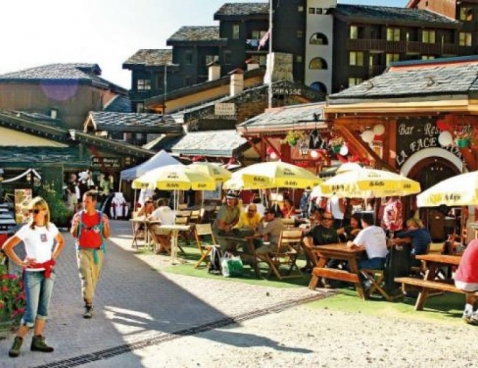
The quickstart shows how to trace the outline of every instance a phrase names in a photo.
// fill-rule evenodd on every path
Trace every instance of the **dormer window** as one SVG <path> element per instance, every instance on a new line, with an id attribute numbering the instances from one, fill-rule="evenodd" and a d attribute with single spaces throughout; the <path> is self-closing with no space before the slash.
<path id="1" fill-rule="evenodd" d="M 151 80 L 149 79 L 138 79 L 137 82 L 137 90 L 140 91 L 147 91 L 151 90 Z"/>

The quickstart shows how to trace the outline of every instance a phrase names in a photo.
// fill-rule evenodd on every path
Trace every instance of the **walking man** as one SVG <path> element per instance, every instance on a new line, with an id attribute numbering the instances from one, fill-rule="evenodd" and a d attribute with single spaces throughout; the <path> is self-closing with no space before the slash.
<path id="1" fill-rule="evenodd" d="M 84 210 L 80 211 L 74 215 L 72 222 L 71 234 L 77 239 L 77 258 L 83 298 L 85 303 L 85 309 L 84 318 L 92 318 L 93 314 L 93 298 L 95 294 L 95 290 L 100 276 L 105 245 L 103 240 L 110 236 L 110 229 L 108 217 L 96 210 L 97 198 L 97 191 L 91 190 L 84 193 L 83 198 L 83 202 Z"/>

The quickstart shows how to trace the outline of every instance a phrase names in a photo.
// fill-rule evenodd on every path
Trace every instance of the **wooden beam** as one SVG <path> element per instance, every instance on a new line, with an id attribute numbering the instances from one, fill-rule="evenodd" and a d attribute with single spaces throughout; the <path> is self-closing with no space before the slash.
<path id="1" fill-rule="evenodd" d="M 346 141 L 353 145 L 356 150 L 362 155 L 374 163 L 373 167 L 374 166 L 378 168 L 385 168 L 390 171 L 396 173 L 398 172 L 398 170 L 380 158 L 370 147 L 367 143 L 363 142 L 356 132 L 352 131 L 346 126 L 342 124 L 337 124 L 336 127 L 342 135 Z"/>
<path id="2" fill-rule="evenodd" d="M 261 152 L 257 147 L 256 145 L 250 137 L 245 136 L 244 138 L 247 140 L 249 144 L 260 157 L 262 157 L 262 153 Z"/>
<path id="3" fill-rule="evenodd" d="M 469 172 L 478 170 L 477 169 L 477 163 L 472 150 L 467 147 L 464 148 L 460 148 L 460 151 L 463 156 L 464 160 Z"/>

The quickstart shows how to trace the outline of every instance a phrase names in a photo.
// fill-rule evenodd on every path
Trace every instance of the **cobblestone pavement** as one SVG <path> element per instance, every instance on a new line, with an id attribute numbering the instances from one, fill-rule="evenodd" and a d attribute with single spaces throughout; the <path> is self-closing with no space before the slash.
<path id="1" fill-rule="evenodd" d="M 130 350 L 152 345 L 181 336 L 193 335 L 197 332 L 211 330 L 238 321 L 252 318 L 285 308 L 296 303 L 323 297 L 326 294 L 304 288 L 289 288 L 281 289 L 227 282 L 220 278 L 211 280 L 160 272 L 162 268 L 169 264 L 168 257 L 153 255 L 136 255 L 131 246 L 131 227 L 128 221 L 112 221 L 112 235 L 108 242 L 104 266 L 95 301 L 96 314 L 92 320 L 82 319 L 83 307 L 77 270 L 73 238 L 65 231 L 66 247 L 57 264 L 57 277 L 51 307 L 51 319 L 48 323 L 45 332 L 48 342 L 56 349 L 51 355 L 29 351 L 30 335 L 25 343 L 20 357 L 11 359 L 6 355 L 14 337 L 0 341 L 0 367 L 67 367 L 76 366 L 92 361 L 91 366 L 99 366 L 98 358 L 106 362 L 110 356 L 118 356 L 113 360 L 121 362 L 121 353 L 134 367 L 134 356 Z"/>

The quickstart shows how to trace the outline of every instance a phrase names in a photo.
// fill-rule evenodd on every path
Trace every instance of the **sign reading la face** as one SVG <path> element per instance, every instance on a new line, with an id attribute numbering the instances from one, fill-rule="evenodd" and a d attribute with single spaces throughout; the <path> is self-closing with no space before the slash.
<path id="1" fill-rule="evenodd" d="M 462 160 L 462 156 L 458 148 L 452 145 L 444 147 L 439 144 L 438 139 L 440 132 L 436 125 L 436 120 L 424 119 L 415 118 L 417 119 L 399 119 L 397 122 L 396 149 L 397 147 L 396 160 L 397 164 L 399 167 L 403 165 L 410 156 L 419 151 L 429 148 L 442 148 L 448 150 Z"/>
<path id="2" fill-rule="evenodd" d="M 123 167 L 122 162 L 122 158 L 118 157 L 103 157 L 94 156 L 91 160 L 91 166 L 92 168 L 101 169 L 109 168 L 114 169 L 119 169 Z"/>

